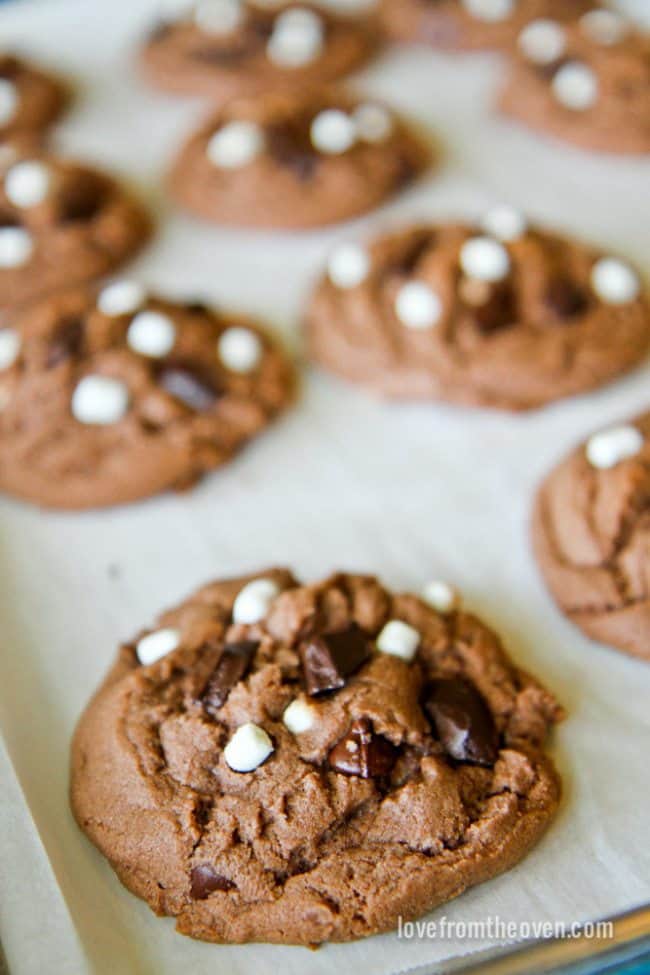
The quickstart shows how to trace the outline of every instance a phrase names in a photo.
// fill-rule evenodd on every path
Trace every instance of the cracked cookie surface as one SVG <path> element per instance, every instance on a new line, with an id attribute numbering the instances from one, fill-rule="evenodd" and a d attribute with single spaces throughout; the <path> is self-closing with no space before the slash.
<path id="1" fill-rule="evenodd" d="M 124 884 L 160 914 L 175 915 L 180 932 L 216 942 L 263 941 L 308 944 L 355 939 L 395 927 L 398 916 L 411 919 L 512 866 L 537 842 L 556 810 L 560 780 L 543 748 L 547 733 L 562 712 L 552 696 L 508 659 L 496 635 L 473 616 L 440 600 L 440 585 L 427 589 L 440 609 L 412 594 L 393 595 L 373 577 L 337 574 L 316 585 L 300 585 L 287 570 L 274 569 L 255 576 L 212 583 L 160 618 L 155 627 L 121 648 L 115 664 L 80 720 L 72 745 L 71 800 L 78 823 L 109 860 Z"/>
<path id="2" fill-rule="evenodd" d="M 0 489 L 43 505 L 67 508 L 87 508 L 133 501 L 167 489 L 181 489 L 192 485 L 206 472 L 226 462 L 247 441 L 263 429 L 292 398 L 294 373 L 282 350 L 262 328 L 242 316 L 214 310 L 199 302 L 177 303 L 147 293 L 137 282 L 122 280 L 101 288 L 79 288 L 62 292 L 29 308 L 11 327 L 0 328 Z"/>
<path id="3" fill-rule="evenodd" d="M 313 360 L 335 373 L 391 398 L 436 399 L 517 410 L 530 408 L 604 384 L 638 364 L 647 352 L 650 335 L 650 313 L 638 274 L 627 264 L 582 244 L 527 225 L 522 215 L 506 206 L 488 212 L 477 226 L 455 224 L 414 227 L 375 239 L 366 245 L 342 244 L 331 253 L 325 274 L 317 285 L 305 313 L 307 347 Z"/>
<path id="4" fill-rule="evenodd" d="M 0 54 L 0 139 L 11 138 L 27 132 L 40 132 L 49 126 L 61 113 L 67 100 L 67 93 L 64 86 L 58 79 L 25 60 L 12 54 Z"/>
<path id="5" fill-rule="evenodd" d="M 540 487 L 534 509 L 532 535 L 537 559 L 546 583 L 562 611 L 591 638 L 650 661 L 648 638 L 650 631 L 650 412 L 637 418 L 597 433 L 577 448 L 550 473 Z"/>

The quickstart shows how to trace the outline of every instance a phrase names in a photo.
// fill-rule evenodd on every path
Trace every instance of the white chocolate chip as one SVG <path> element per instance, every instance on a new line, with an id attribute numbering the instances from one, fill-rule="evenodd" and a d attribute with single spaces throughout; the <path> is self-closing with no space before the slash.
<path id="1" fill-rule="evenodd" d="M 592 467 L 599 469 L 610 469 L 622 461 L 631 458 L 641 451 L 645 442 L 643 436 L 637 428 L 631 425 L 622 425 L 596 434 L 589 439 L 586 446 L 586 456 Z"/>
<path id="2" fill-rule="evenodd" d="M 263 131 L 259 125 L 254 122 L 245 120 L 234 120 L 223 125 L 210 139 L 206 149 L 206 153 L 211 162 L 219 168 L 232 169 L 244 167 L 253 161 L 263 150 L 265 141 Z"/>
<path id="3" fill-rule="evenodd" d="M 372 103 L 365 103 L 358 106 L 353 113 L 352 117 L 357 129 L 358 137 L 363 141 L 374 144 L 386 141 L 393 132 L 394 125 L 393 118 L 390 113 L 385 107 Z"/>
<path id="4" fill-rule="evenodd" d="M 584 14 L 580 19 L 580 25 L 585 34 L 593 41 L 604 46 L 611 46 L 620 42 L 629 32 L 630 25 L 621 15 L 611 10 L 595 9 Z"/>
<path id="5" fill-rule="evenodd" d="M 245 773 L 253 771 L 258 767 L 271 755 L 274 750 L 273 744 L 268 734 L 259 726 L 251 722 L 247 722 L 238 728 L 224 749 L 224 757 L 227 764 L 233 771 Z"/>
<path id="6" fill-rule="evenodd" d="M 116 281 L 102 289 L 97 298 L 97 307 L 103 314 L 112 317 L 135 313 L 146 300 L 146 291 L 140 284 L 134 281 L 125 279 Z"/>
<path id="7" fill-rule="evenodd" d="M 514 0 L 461 0 L 463 7 L 475 18 L 489 22 L 498 22 L 506 19 L 512 14 L 514 5 Z"/>
<path id="8" fill-rule="evenodd" d="M 356 287 L 364 281 L 370 269 L 370 260 L 367 253 L 361 246 L 350 243 L 344 243 L 336 248 L 329 256 L 327 267 L 328 277 L 335 286 L 342 289 L 348 289 Z"/>
<path id="9" fill-rule="evenodd" d="M 127 341 L 130 347 L 139 354 L 154 358 L 164 357 L 170 352 L 174 345 L 176 337 L 176 327 L 169 316 L 161 312 L 153 310 L 143 310 L 136 314 L 129 326 L 127 333 Z"/>
<path id="10" fill-rule="evenodd" d="M 309 64 L 318 58 L 323 50 L 324 40 L 323 23 L 318 14 L 311 10 L 300 8 L 292 8 L 281 13 L 275 20 L 273 30 L 266 49 L 268 58 L 275 64 L 284 68 L 297 68 Z"/>
<path id="11" fill-rule="evenodd" d="M 415 329 L 427 329 L 437 325 L 442 313 L 442 302 L 436 293 L 427 285 L 419 281 L 405 283 L 399 290 L 395 300 L 395 309 L 397 317 L 407 327 Z"/>
<path id="12" fill-rule="evenodd" d="M 21 346 L 21 339 L 19 334 L 16 330 L 9 328 L 0 329 L 0 370 L 5 370 L 11 367 L 18 357 Z"/>
<path id="13" fill-rule="evenodd" d="M 314 707 L 301 699 L 296 699 L 290 703 L 283 713 L 283 721 L 288 730 L 294 734 L 300 734 L 309 730 L 314 726 L 316 718 L 316 711 Z"/>
<path id="14" fill-rule="evenodd" d="M 93 425 L 107 425 L 117 422 L 126 414 L 129 404 L 129 392 L 127 386 L 119 380 L 99 375 L 90 375 L 83 378 L 76 387 L 72 395 L 71 408 L 73 416 L 81 423 Z"/>
<path id="15" fill-rule="evenodd" d="M 232 615 L 234 623 L 253 624 L 259 622 L 266 616 L 272 603 L 280 593 L 280 589 L 276 583 L 269 579 L 262 578 L 251 581 L 240 590 L 234 602 Z"/>
<path id="16" fill-rule="evenodd" d="M 347 151 L 356 143 L 357 131 L 355 123 L 346 112 L 336 109 L 328 109 L 319 113 L 314 119 L 311 126 L 311 141 L 316 149 L 326 154 L 335 155 L 341 154 Z"/>
<path id="17" fill-rule="evenodd" d="M 227 369 L 239 373 L 248 373 L 255 369 L 261 361 L 263 349 L 260 339 L 254 332 L 247 328 L 238 326 L 227 328 L 219 337 L 217 349 L 220 360 Z"/>
<path id="18" fill-rule="evenodd" d="M 538 19 L 529 23 L 520 33 L 518 40 L 519 47 L 527 59 L 536 64 L 543 65 L 551 64 L 559 59 L 565 51 L 566 45 L 566 33 L 563 27 L 555 21 L 550 19 Z"/>
<path id="19" fill-rule="evenodd" d="M 9 226 L 0 227 L 0 268 L 11 268 L 23 265 L 29 260 L 33 252 L 33 242 L 31 234 L 21 227 Z"/>
<path id="20" fill-rule="evenodd" d="M 517 240 L 526 233 L 527 225 L 525 217 L 515 208 L 505 205 L 501 205 L 493 208 L 488 211 L 481 222 L 482 229 L 491 236 L 503 242 L 511 242 Z"/>
<path id="21" fill-rule="evenodd" d="M 581 111 L 589 109 L 596 103 L 598 96 L 598 81 L 593 71 L 585 64 L 578 62 L 569 62 L 560 68 L 556 73 L 552 82 L 552 89 L 557 101 L 565 107 L 574 111 Z"/>
<path id="22" fill-rule="evenodd" d="M 232 33 L 241 25 L 244 19 L 244 9 L 239 0 L 202 0 L 197 5 L 194 14 L 194 20 L 199 29 L 206 33 L 220 35 Z"/>
<path id="23" fill-rule="evenodd" d="M 503 280 L 508 274 L 510 270 L 510 258 L 507 250 L 501 243 L 488 237 L 476 237 L 466 241 L 463 245 L 460 252 L 460 264 L 462 269 L 467 276 L 481 281 L 494 282 Z"/>
<path id="24" fill-rule="evenodd" d="M 451 612 L 458 606 L 459 600 L 458 594 L 454 587 L 443 581 L 439 580 L 431 580 L 423 589 L 421 595 L 424 602 L 425 602 L 440 614 L 447 614 Z"/>
<path id="25" fill-rule="evenodd" d="M 31 207 L 40 203 L 46 198 L 50 188 L 52 179 L 48 166 L 38 160 L 26 160 L 13 165 L 6 174 L 4 187 L 7 198 L 16 206 L 23 208 Z"/>
<path id="26" fill-rule="evenodd" d="M 376 646 L 380 652 L 398 657 L 407 662 L 413 661 L 421 639 L 419 632 L 409 625 L 399 620 L 390 620 L 383 628 L 377 637 Z"/>
<path id="27" fill-rule="evenodd" d="M 0 79 L 0 125 L 5 125 L 12 120 L 17 110 L 19 98 L 18 92 L 15 85 L 10 81 L 6 79 Z"/>
<path id="28" fill-rule="evenodd" d="M 595 263 L 592 269 L 591 276 L 592 287 L 600 299 L 609 304 L 625 304 L 633 301 L 638 297 L 640 290 L 640 281 L 635 271 L 627 264 L 617 258 L 602 258 Z"/>
<path id="29" fill-rule="evenodd" d="M 180 631 L 174 628 L 164 628 L 148 634 L 140 639 L 136 646 L 136 652 L 138 659 L 142 665 L 147 666 L 156 662 L 179 647 L 180 641 Z"/>

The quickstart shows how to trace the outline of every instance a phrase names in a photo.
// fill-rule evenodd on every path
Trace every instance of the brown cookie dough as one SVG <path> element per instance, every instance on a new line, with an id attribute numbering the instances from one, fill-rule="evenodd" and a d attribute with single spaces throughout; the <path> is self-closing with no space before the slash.
<path id="1" fill-rule="evenodd" d="M 533 129 L 589 150 L 623 154 L 650 154 L 650 35 L 641 34 L 619 15 L 607 10 L 591 11 L 573 23 L 563 25 L 555 21 L 536 21 L 528 25 L 520 35 L 507 82 L 501 94 L 499 106 L 503 112 Z"/>
<path id="2" fill-rule="evenodd" d="M 204 473 L 226 462 L 243 444 L 259 432 L 288 401 L 292 392 L 292 370 L 281 351 L 264 331 L 243 317 L 214 311 L 199 303 L 178 304 L 146 293 L 135 281 L 116 281 L 98 292 L 81 288 L 59 293 L 31 307 L 12 327 L 0 328 L 0 489 L 42 505 L 74 509 L 103 506 L 132 501 L 170 488 L 181 489 L 191 486 Z"/>
<path id="3" fill-rule="evenodd" d="M 550 473 L 539 489 L 534 510 L 532 536 L 538 562 L 549 589 L 563 612 L 589 636 L 594 639 L 650 661 L 650 412 L 635 419 L 599 432 L 577 448 Z"/>
<path id="4" fill-rule="evenodd" d="M 134 254 L 150 233 L 150 220 L 140 205 L 108 175 L 89 167 L 53 156 L 43 151 L 20 151 L 14 142 L 0 154 L 0 323 L 11 320 L 17 308 L 54 290 L 108 273 Z"/>
<path id="5" fill-rule="evenodd" d="M 377 239 L 366 246 L 342 244 L 330 255 L 327 272 L 317 286 L 306 312 L 306 335 L 310 357 L 329 370 L 389 397 L 409 399 L 436 399 L 516 410 L 531 408 L 602 385 L 636 365 L 646 354 L 650 338 L 650 311 L 634 269 L 581 244 L 526 225 L 522 215 L 505 206 L 486 213 L 481 226 L 449 225 L 415 227 Z"/>
<path id="6" fill-rule="evenodd" d="M 61 113 L 67 100 L 67 92 L 63 84 L 56 78 L 43 72 L 30 63 L 10 54 L 0 54 L 0 139 L 11 138 L 19 133 L 43 130 L 53 122 Z"/>
<path id="7" fill-rule="evenodd" d="M 231 102 L 193 136 L 182 151 L 171 174 L 171 191 L 180 204 L 200 216 L 222 224 L 299 229 L 342 221 L 372 209 L 416 177 L 430 160 L 426 147 L 391 110 L 373 100 L 363 101 L 341 90 L 330 90 L 301 95 L 271 95 L 252 100 Z"/>
<path id="8" fill-rule="evenodd" d="M 468 51 L 511 47 L 519 33 L 530 20 L 537 18 L 552 18 L 563 22 L 595 7 L 593 0 L 381 0 L 380 13 L 382 23 L 389 37 L 406 42 L 418 41 L 437 48 Z"/>
<path id="9" fill-rule="evenodd" d="M 307 86 L 329 83 L 342 77 L 367 60 L 378 46 L 378 33 L 374 17 L 367 14 L 353 17 L 334 13 L 309 4 L 293 3 L 268 9 L 245 0 L 203 0 L 193 5 L 181 19 L 160 22 L 151 33 L 142 52 L 143 63 L 150 79 L 161 88 L 175 92 L 204 93 L 220 104 L 233 97 L 261 95 L 273 91 L 301 91 Z"/>
<path id="10" fill-rule="evenodd" d="M 316 585 L 299 585 L 287 571 L 276 569 L 255 577 L 212 583 L 160 619 L 154 630 L 121 648 L 115 665 L 82 716 L 72 744 L 71 801 L 79 825 L 110 861 L 123 883 L 160 914 L 174 915 L 181 933 L 216 942 L 261 941 L 306 944 L 350 940 L 394 928 L 399 918 L 412 919 L 514 865 L 538 840 L 558 807 L 559 779 L 543 748 L 547 733 L 562 712 L 550 694 L 508 659 L 496 635 L 477 619 L 441 600 L 441 583 L 426 587 L 427 598 L 391 594 L 372 577 L 338 574 Z"/>

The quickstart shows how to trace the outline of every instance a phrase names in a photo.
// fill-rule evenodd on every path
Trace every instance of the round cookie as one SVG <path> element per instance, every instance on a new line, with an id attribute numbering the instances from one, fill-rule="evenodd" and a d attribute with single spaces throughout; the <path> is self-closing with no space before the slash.
<path id="1" fill-rule="evenodd" d="M 650 35 L 640 33 L 620 15 L 608 10 L 590 11 L 576 21 L 563 25 L 554 20 L 530 22 L 520 34 L 507 80 L 499 101 L 501 111 L 532 129 L 589 150 L 621 154 L 650 154 Z"/>
<path id="2" fill-rule="evenodd" d="M 414 227 L 379 238 L 365 246 L 342 243 L 330 255 L 327 271 L 317 286 L 305 314 L 306 336 L 310 357 L 329 370 L 391 398 L 435 399 L 515 410 L 531 408 L 602 385 L 641 362 L 650 343 L 650 309 L 635 271 L 622 261 L 606 257 L 587 246 L 529 226 L 522 215 L 511 208 L 500 207 L 488 212 L 477 227 L 457 224 Z"/>
<path id="3" fill-rule="evenodd" d="M 145 241 L 150 231 L 150 221 L 142 207 L 109 176 L 90 167 L 56 157 L 43 151 L 18 151 L 15 144 L 11 144 L 0 157 L 0 323 L 11 320 L 17 308 L 54 290 L 108 273 L 134 254 Z"/>
<path id="4" fill-rule="evenodd" d="M 532 19 L 547 18 L 564 21 L 595 7 L 593 0 L 380 0 L 380 17 L 388 36 L 400 41 L 426 43 L 436 48 L 468 51 L 511 47 L 522 28 Z"/>
<path id="5" fill-rule="evenodd" d="M 547 733 L 562 712 L 549 692 L 509 661 L 496 635 L 473 616 L 448 603 L 449 588 L 436 582 L 423 596 L 392 594 L 372 577 L 337 574 L 316 585 L 299 585 L 287 571 L 275 569 L 252 577 L 209 584 L 120 650 L 114 666 L 82 716 L 72 744 L 71 802 L 78 823 L 111 863 L 122 882 L 160 914 L 174 915 L 181 933 L 216 942 L 265 941 L 311 945 L 372 935 L 418 916 L 516 864 L 538 840 L 556 811 L 560 789 L 558 776 L 543 749 Z"/>
<path id="6" fill-rule="evenodd" d="M 562 611 L 591 638 L 650 661 L 650 596 L 648 584 L 650 573 L 650 416 L 649 412 L 630 421 L 618 424 L 595 434 L 563 460 L 546 478 L 538 491 L 533 515 L 532 536 L 537 560 L 549 589 Z"/>
<path id="7" fill-rule="evenodd" d="M 206 94 L 220 104 L 233 97 L 261 95 L 271 91 L 301 91 L 307 86 L 325 84 L 339 79 L 368 59 L 378 46 L 378 30 L 373 16 L 346 16 L 308 4 L 290 4 L 268 7 L 243 0 L 204 0 L 190 5 L 179 19 L 161 21 L 149 36 L 141 55 L 147 74 L 157 86 L 173 92 Z"/>
<path id="8" fill-rule="evenodd" d="M 61 113 L 67 100 L 67 93 L 63 84 L 52 76 L 43 72 L 31 64 L 13 55 L 5 53 L 0 55 L 0 139 L 13 138 L 16 134 L 28 131 L 40 131 L 50 125 Z"/>
<path id="9" fill-rule="evenodd" d="M 287 405 L 292 393 L 292 369 L 283 354 L 266 333 L 248 319 L 211 310 L 201 303 L 178 304 L 149 294 L 136 282 L 124 280 L 111 283 L 99 291 L 82 288 L 58 293 L 29 308 L 11 327 L 0 328 L 0 489 L 42 505 L 73 509 L 103 506 L 136 500 L 170 488 L 186 489 L 208 471 L 226 462 L 243 444 L 263 429 L 277 412 Z"/>
<path id="10" fill-rule="evenodd" d="M 188 142 L 177 161 L 170 177 L 171 191 L 179 203 L 199 216 L 221 224 L 294 229 L 320 226 L 348 219 L 372 209 L 416 177 L 430 160 L 426 147 L 390 109 L 373 100 L 362 100 L 342 91 L 329 90 L 300 95 L 270 95 L 255 99 L 231 102 L 208 121 Z"/>

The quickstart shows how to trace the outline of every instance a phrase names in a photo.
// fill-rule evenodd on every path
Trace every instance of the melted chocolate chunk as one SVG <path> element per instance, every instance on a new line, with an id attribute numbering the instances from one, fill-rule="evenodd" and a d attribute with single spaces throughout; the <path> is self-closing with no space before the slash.
<path id="1" fill-rule="evenodd" d="M 370 644 L 367 636 L 357 624 L 352 623 L 344 630 L 321 634 L 310 639 L 301 646 L 300 653 L 305 681 L 308 694 L 314 696 L 343 687 L 346 682 L 346 678 L 359 668 L 370 655 Z"/>
<path id="2" fill-rule="evenodd" d="M 95 217 L 103 205 L 106 189 L 104 184 L 96 175 L 88 173 L 82 174 L 80 173 L 67 183 L 62 191 L 59 203 L 59 213 L 61 221 L 65 223 L 88 221 Z"/>
<path id="3" fill-rule="evenodd" d="M 544 299 L 546 305 L 555 317 L 563 321 L 570 319 L 584 312 L 588 304 L 588 299 L 585 290 L 565 277 L 557 277 L 550 282 L 545 292 Z"/>
<path id="4" fill-rule="evenodd" d="M 371 720 L 364 718 L 353 721 L 345 737 L 336 744 L 328 755 L 328 763 L 336 771 L 342 774 L 366 778 L 377 778 L 389 775 L 398 756 L 398 751 L 384 736 L 374 735 Z"/>
<path id="5" fill-rule="evenodd" d="M 227 699 L 232 688 L 243 678 L 249 667 L 252 659 L 259 646 L 257 641 L 244 640 L 239 642 L 226 645 L 201 697 L 204 711 L 214 718 Z"/>
<path id="6" fill-rule="evenodd" d="M 220 394 L 216 381 L 205 371 L 192 364 L 177 363 L 164 366 L 160 369 L 157 375 L 158 384 L 171 396 L 196 412 L 205 412 L 212 408 Z"/>
<path id="7" fill-rule="evenodd" d="M 494 284 L 466 278 L 461 280 L 459 287 L 459 291 L 461 299 L 477 329 L 483 333 L 488 334 L 510 327 L 517 321 L 517 315 L 515 297 L 514 292 L 509 282 L 502 282 Z"/>
<path id="8" fill-rule="evenodd" d="M 57 328 L 48 347 L 46 362 L 46 368 L 52 368 L 69 359 L 79 357 L 83 346 L 85 326 L 82 319 L 75 317 L 70 317 L 62 321 Z"/>
<path id="9" fill-rule="evenodd" d="M 436 236 L 435 232 L 427 229 L 423 229 L 410 242 L 408 247 L 400 256 L 395 263 L 394 269 L 406 275 L 413 272 L 424 254 L 435 245 Z"/>
<path id="10" fill-rule="evenodd" d="M 218 874 L 214 868 L 208 864 L 202 864 L 192 868 L 191 874 L 191 887 L 190 894 L 193 899 L 198 900 L 206 899 L 213 891 L 228 891 L 234 889 L 236 885 L 230 880 L 222 875 Z"/>
<path id="11" fill-rule="evenodd" d="M 447 754 L 456 760 L 491 767 L 498 757 L 498 736 L 492 715 L 484 700 L 473 684 L 461 678 L 450 678 L 435 681 L 428 687 L 424 707 L 435 727 L 438 736 Z"/>
<path id="12" fill-rule="evenodd" d="M 309 121 L 304 118 L 268 126 L 266 132 L 266 143 L 269 154 L 275 161 L 291 170 L 298 179 L 305 181 L 311 178 L 320 160 L 320 155 L 315 151 L 311 142 Z"/>

